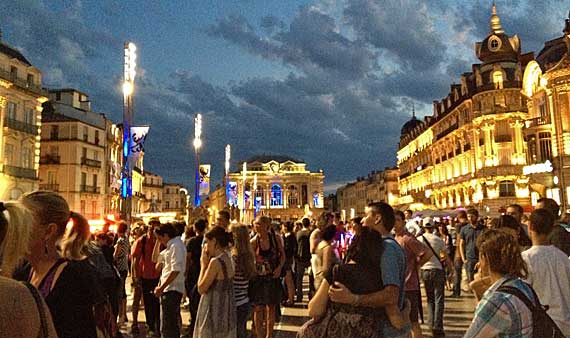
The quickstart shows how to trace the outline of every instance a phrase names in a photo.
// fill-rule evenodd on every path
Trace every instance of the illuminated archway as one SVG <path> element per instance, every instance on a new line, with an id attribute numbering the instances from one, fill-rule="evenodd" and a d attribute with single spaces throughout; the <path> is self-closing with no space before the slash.
<path id="1" fill-rule="evenodd" d="M 540 80 L 542 75 L 542 71 L 539 64 L 535 61 L 530 61 L 526 67 L 523 78 L 523 90 L 525 95 L 530 98 L 537 91 L 540 86 Z"/>

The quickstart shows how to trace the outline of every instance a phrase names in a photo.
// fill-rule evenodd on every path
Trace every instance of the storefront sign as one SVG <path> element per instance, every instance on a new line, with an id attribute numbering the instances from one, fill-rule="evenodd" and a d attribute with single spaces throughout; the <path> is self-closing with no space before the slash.
<path id="1" fill-rule="evenodd" d="M 552 163 L 548 160 L 543 163 L 536 164 L 525 166 L 523 168 L 523 173 L 524 175 L 528 175 L 540 173 L 552 172 L 553 170 Z"/>

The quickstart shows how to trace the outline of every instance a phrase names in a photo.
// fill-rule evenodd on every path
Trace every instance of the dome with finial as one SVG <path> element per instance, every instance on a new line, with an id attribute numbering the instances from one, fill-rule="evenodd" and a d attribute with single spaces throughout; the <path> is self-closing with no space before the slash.
<path id="1" fill-rule="evenodd" d="M 412 118 L 404 124 L 401 130 L 401 137 L 403 137 L 407 135 L 411 132 L 417 127 L 423 125 L 422 121 L 416 118 L 415 111 L 415 107 L 413 110 Z"/>
<path id="2" fill-rule="evenodd" d="M 477 57 L 484 63 L 507 61 L 517 62 L 521 51 L 520 41 L 517 35 L 510 37 L 506 35 L 502 27 L 497 11 L 496 5 L 493 3 L 490 21 L 490 33 L 482 42 L 478 42 L 475 47 Z"/>

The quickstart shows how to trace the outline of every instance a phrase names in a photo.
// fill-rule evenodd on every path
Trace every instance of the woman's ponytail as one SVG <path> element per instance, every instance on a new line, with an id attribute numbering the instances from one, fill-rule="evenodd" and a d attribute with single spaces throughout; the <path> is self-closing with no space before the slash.
<path id="1" fill-rule="evenodd" d="M 60 243 L 62 257 L 70 259 L 77 260 L 84 258 L 83 254 L 84 246 L 89 240 L 91 234 L 89 224 L 85 218 L 81 214 L 71 211 L 68 224 L 67 223 L 66 231 Z"/>

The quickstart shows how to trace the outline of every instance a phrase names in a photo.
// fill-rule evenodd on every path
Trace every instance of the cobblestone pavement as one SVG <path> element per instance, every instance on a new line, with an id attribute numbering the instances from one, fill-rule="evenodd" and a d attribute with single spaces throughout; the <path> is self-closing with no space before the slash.
<path id="1" fill-rule="evenodd" d="M 463 337 L 472 319 L 474 310 L 476 303 L 474 298 L 469 294 L 464 293 L 462 297 L 457 299 L 446 297 L 445 302 L 444 325 L 447 338 L 458 338 Z M 282 307 L 283 314 L 280 322 L 276 324 L 274 338 L 294 338 L 298 330 L 308 319 L 306 305 L 306 295 L 305 302 L 294 307 Z M 140 333 L 136 335 L 131 334 L 131 326 L 132 320 L 129 305 L 128 323 L 120 329 L 126 338 L 140 338 L 147 337 L 145 326 L 144 310 L 139 311 L 139 323 Z M 182 308 L 183 334 L 187 334 L 187 326 L 189 319 L 189 313 L 187 309 Z M 424 337 L 432 337 L 431 332 L 425 323 L 422 327 Z M 424 309 L 424 316 L 426 323 L 428 314 L 426 306 L 427 302 L 424 295 L 423 299 Z M 131 304 L 132 300 L 131 295 L 129 295 L 128 304 Z M 449 291 L 445 293 L 449 296 Z"/>

